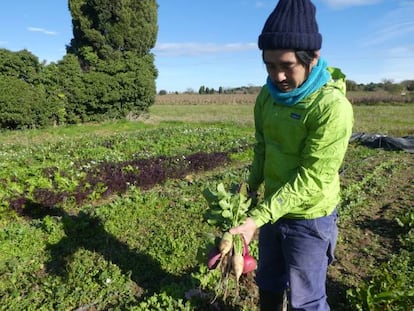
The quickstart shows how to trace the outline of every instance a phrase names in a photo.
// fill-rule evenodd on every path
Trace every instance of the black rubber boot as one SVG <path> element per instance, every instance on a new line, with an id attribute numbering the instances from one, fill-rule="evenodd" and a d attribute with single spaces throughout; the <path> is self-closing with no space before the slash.
<path id="1" fill-rule="evenodd" d="M 284 305 L 284 293 L 278 293 L 262 290 L 259 289 L 260 307 L 260 311 L 285 311 L 286 309 Z"/>

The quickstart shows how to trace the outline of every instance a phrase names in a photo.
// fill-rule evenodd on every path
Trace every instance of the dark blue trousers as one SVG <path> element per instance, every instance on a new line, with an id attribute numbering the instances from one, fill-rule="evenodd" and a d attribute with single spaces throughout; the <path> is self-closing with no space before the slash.
<path id="1" fill-rule="evenodd" d="M 326 278 L 328 265 L 333 261 L 338 232 L 337 225 L 337 212 L 335 211 L 330 215 L 314 219 L 288 219 L 282 218 L 275 223 L 262 226 L 259 233 L 259 258 L 256 281 L 260 289 L 272 292 L 279 293 L 288 289 L 288 297 L 291 310 L 316 311 L 326 311 L 330 309 L 326 299 Z"/>

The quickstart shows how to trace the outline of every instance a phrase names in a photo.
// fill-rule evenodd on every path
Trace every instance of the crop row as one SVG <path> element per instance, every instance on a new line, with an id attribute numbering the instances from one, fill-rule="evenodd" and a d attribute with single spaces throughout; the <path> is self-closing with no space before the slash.
<path id="1" fill-rule="evenodd" d="M 85 309 L 172 310 L 254 310 L 257 303 L 257 290 L 251 277 L 242 277 L 239 297 L 219 298 L 211 304 L 220 275 L 207 270 L 205 263 L 206 253 L 216 237 L 216 229 L 207 225 L 203 218 L 207 205 L 201 193 L 206 188 L 214 189 L 217 183 L 230 184 L 244 179 L 251 157 L 251 145 L 254 141 L 251 129 L 238 126 L 190 126 L 173 124 L 126 133 L 111 133 L 103 135 L 84 134 L 74 137 L 65 137 L 49 143 L 16 142 L 2 145 L 0 160 L 0 214 L 0 294 L 4 308 L 8 310 L 30 309 L 49 310 Z M 348 298 L 352 309 L 389 307 L 397 310 L 410 305 L 412 266 L 412 239 L 413 214 L 398 215 L 398 221 L 401 226 L 400 244 L 402 249 L 384 264 L 378 274 L 349 291 Z M 344 184 L 343 201 L 340 207 L 343 222 L 351 223 L 372 199 L 380 197 L 387 188 L 387 181 L 405 165 L 394 152 L 392 157 L 361 146 L 351 145 L 341 175 Z M 257 244 L 253 242 L 253 254 L 257 257 Z"/>
<path id="2" fill-rule="evenodd" d="M 249 139 L 240 139 L 231 129 L 209 128 L 190 128 L 185 126 L 142 131 L 130 135 L 118 134 L 105 137 L 91 137 L 87 135 L 76 140 L 64 139 L 52 144 L 19 145 L 3 146 L 1 155 L 0 196 L 3 206 L 8 202 L 14 210 L 21 211 L 22 206 L 30 202 L 48 206 L 71 202 L 78 206 L 85 202 L 125 192 L 129 186 L 134 185 L 146 189 L 163 182 L 168 178 L 180 178 L 191 172 L 210 169 L 214 166 L 223 165 L 228 159 L 228 153 L 242 150 L 250 143 Z M 173 141 L 169 138 L 175 137 Z"/>

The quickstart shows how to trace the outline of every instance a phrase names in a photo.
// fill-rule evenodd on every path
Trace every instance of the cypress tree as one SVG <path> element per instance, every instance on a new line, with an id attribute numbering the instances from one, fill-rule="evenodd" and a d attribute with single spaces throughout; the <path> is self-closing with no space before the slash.
<path id="1" fill-rule="evenodd" d="M 87 85 L 85 89 L 87 92 L 82 98 L 87 117 L 82 120 L 98 120 L 106 117 L 115 118 L 124 117 L 130 113 L 137 114 L 145 110 L 154 103 L 156 93 L 155 80 L 158 73 L 154 64 L 154 56 L 150 51 L 155 45 L 158 31 L 157 18 L 157 4 L 155 0 L 69 0 L 69 9 L 72 16 L 73 38 L 67 48 L 68 54 L 73 54 L 77 56 L 84 74 L 84 80 Z"/>
<path id="2" fill-rule="evenodd" d="M 95 52 L 99 59 L 117 58 L 121 56 L 122 52 L 128 51 L 136 53 L 137 56 L 142 57 L 150 52 L 155 45 L 158 31 L 157 20 L 157 4 L 155 0 L 69 0 L 69 9 L 72 15 L 72 19 L 73 33 L 74 37 L 67 49 L 68 53 L 73 53 L 82 58 L 85 53 Z"/>

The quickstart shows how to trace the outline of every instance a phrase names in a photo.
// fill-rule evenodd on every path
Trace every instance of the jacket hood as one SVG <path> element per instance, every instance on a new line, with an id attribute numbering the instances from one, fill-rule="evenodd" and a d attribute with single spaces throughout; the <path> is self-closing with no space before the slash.
<path id="1" fill-rule="evenodd" d="M 331 75 L 331 80 L 326 84 L 339 90 L 342 94 L 346 95 L 346 75 L 338 68 L 332 67 L 328 67 L 328 71 L 329 71 Z"/>

